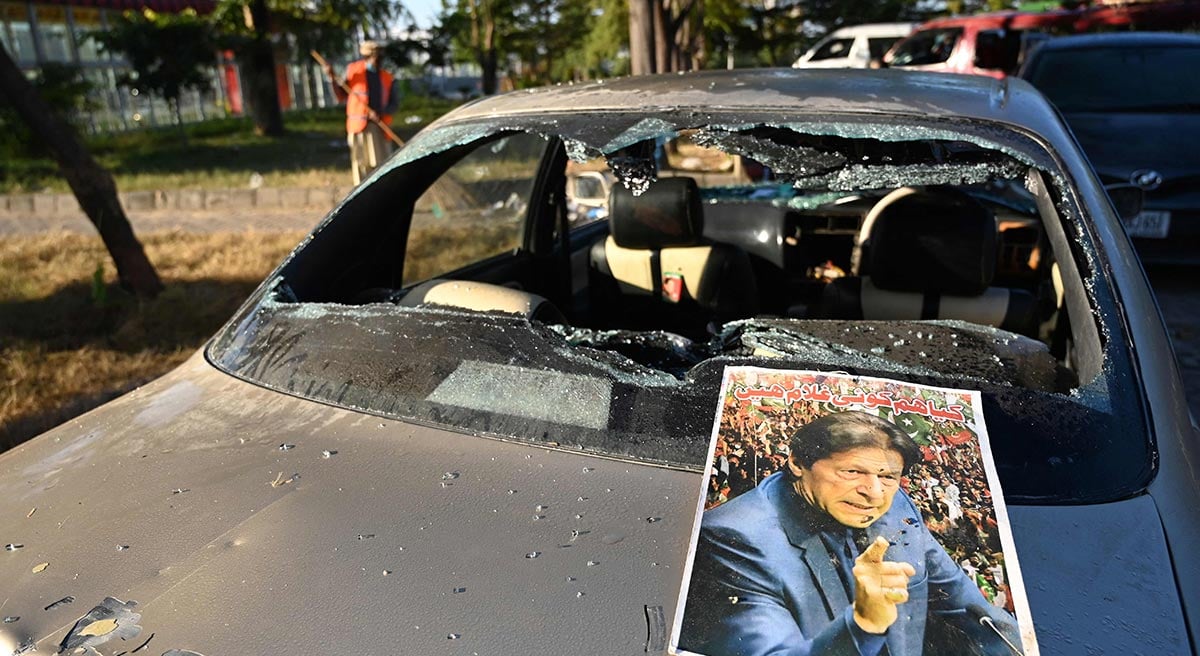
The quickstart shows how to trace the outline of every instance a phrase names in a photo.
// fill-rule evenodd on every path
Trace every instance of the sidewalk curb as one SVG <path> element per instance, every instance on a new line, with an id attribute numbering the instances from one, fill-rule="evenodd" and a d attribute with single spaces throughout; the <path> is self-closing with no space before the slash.
<path id="1" fill-rule="evenodd" d="M 328 212 L 354 188 L 348 185 L 316 187 L 264 187 L 252 190 L 246 188 L 165 190 L 121 192 L 117 195 L 126 213 L 174 210 L 196 211 L 302 209 L 317 209 Z M 83 216 L 82 212 L 74 195 L 69 193 L 30 193 L 0 195 L 0 216 L 20 218 L 60 217 Z"/>

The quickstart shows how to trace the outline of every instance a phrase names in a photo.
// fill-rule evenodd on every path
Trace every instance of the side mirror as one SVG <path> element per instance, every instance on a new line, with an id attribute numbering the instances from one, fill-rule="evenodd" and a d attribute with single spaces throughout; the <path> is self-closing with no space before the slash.
<path id="1" fill-rule="evenodd" d="M 1144 191 L 1140 188 L 1131 184 L 1115 184 L 1106 186 L 1106 190 L 1113 205 L 1119 217 L 1123 220 L 1129 220 L 1136 216 L 1142 211 L 1144 203 Z"/>

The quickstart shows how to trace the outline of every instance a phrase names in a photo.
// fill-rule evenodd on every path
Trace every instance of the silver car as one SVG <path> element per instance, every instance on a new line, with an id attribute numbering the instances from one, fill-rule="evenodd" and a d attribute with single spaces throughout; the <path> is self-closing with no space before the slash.
<path id="1" fill-rule="evenodd" d="M 100 653 L 629 654 L 664 652 L 685 571 L 722 372 L 727 365 L 834 371 L 979 391 L 1042 654 L 1195 654 L 1200 618 L 1200 453 L 1163 323 L 1136 257 L 1104 190 L 1053 109 L 1023 81 L 890 72 L 761 70 L 622 79 L 511 93 L 465 105 L 427 128 L 331 212 L 204 348 L 172 374 L 0 455 L 0 654 L 88 650 Z M 605 221 L 568 222 L 566 186 L 568 163 L 614 176 Z M 767 457 L 744 474 L 757 482 L 773 461 Z"/>

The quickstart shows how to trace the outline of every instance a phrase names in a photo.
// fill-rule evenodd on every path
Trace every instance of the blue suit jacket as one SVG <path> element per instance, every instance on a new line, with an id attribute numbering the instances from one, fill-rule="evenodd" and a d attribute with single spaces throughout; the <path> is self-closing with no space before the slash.
<path id="1" fill-rule="evenodd" d="M 837 570 L 837 562 L 818 535 L 801 518 L 801 505 L 807 502 L 795 492 L 789 475 L 781 471 L 765 479 L 756 488 L 704 514 L 679 643 L 680 648 L 707 656 L 762 656 L 856 655 L 860 653 L 851 632 L 852 604 Z M 978 653 L 1011 656 L 1012 650 L 990 629 L 982 626 L 964 610 L 971 605 L 988 614 L 1014 644 L 1020 646 L 1015 624 L 1005 611 L 992 607 L 927 529 L 911 500 L 900 490 L 888 512 L 865 530 L 871 541 L 882 534 L 891 544 L 884 559 L 911 563 L 916 573 L 909 581 L 909 601 L 899 606 L 899 618 L 885 633 L 889 656 L 919 656 L 925 652 L 927 619 L 933 616 L 953 628 L 954 654 Z"/>

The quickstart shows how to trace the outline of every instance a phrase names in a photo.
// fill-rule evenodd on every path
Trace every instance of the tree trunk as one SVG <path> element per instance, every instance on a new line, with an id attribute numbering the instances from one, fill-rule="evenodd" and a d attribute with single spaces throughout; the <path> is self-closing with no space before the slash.
<path id="1" fill-rule="evenodd" d="M 482 94 L 486 96 L 495 94 L 497 90 L 497 81 L 498 65 L 497 54 L 494 48 L 493 49 L 479 51 L 478 60 L 482 70 L 481 85 Z"/>
<path id="2" fill-rule="evenodd" d="M 245 86 L 249 92 L 246 98 L 257 135 L 280 136 L 284 133 L 283 120 L 279 101 L 274 54 L 269 35 L 270 11 L 265 0 L 251 0 L 249 7 L 249 14 L 254 32 L 254 37 L 245 48 L 245 59 L 243 63 Z"/>
<path id="3" fill-rule="evenodd" d="M 0 45 L 0 97 L 6 98 L 35 135 L 48 147 L 83 210 L 97 229 L 115 264 L 120 284 L 141 297 L 153 297 L 163 290 L 163 285 L 133 231 L 118 198 L 115 184 L 110 174 L 93 159 L 72 127 L 49 106 L 12 60 L 4 47 Z"/>
<path id="4" fill-rule="evenodd" d="M 653 0 L 653 15 L 656 71 L 662 73 L 674 72 L 672 61 L 671 52 L 674 36 L 670 28 L 671 17 L 670 12 L 670 0 Z"/>
<path id="5" fill-rule="evenodd" d="M 629 0 L 630 45 L 631 67 L 631 73 L 635 76 L 656 73 L 655 50 L 655 39 L 653 13 L 653 7 L 658 0 Z"/>

